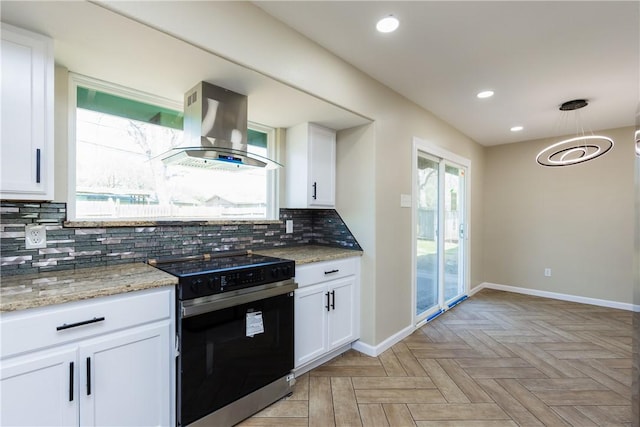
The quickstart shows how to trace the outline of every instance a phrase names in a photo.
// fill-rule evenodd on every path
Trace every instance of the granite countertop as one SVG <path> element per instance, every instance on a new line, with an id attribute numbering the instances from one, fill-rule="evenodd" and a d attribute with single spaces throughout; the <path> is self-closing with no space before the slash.
<path id="1" fill-rule="evenodd" d="M 175 285 L 179 281 L 176 277 L 143 263 L 131 263 L 100 267 L 95 267 L 16 276 L 2 277 L 0 285 L 0 312 L 6 312 L 69 302 L 165 286 Z"/>
<path id="2" fill-rule="evenodd" d="M 130 264 L 121 264 L 105 267 L 94 267 L 33 274 L 2 277 L 0 283 L 0 313 L 76 301 L 177 284 L 178 278 L 144 263 L 132 263 Z M 338 259 L 362 255 L 362 251 L 356 250 L 314 245 L 262 249 L 252 251 L 257 254 L 289 259 L 301 264 Z"/>
<path id="3" fill-rule="evenodd" d="M 359 250 L 348 249 L 315 245 L 305 245 L 301 246 L 284 247 L 269 249 L 253 250 L 254 253 L 262 255 L 288 259 L 295 261 L 298 264 L 303 264 L 322 261 L 332 260 L 356 256 L 362 256 L 363 252 Z"/>

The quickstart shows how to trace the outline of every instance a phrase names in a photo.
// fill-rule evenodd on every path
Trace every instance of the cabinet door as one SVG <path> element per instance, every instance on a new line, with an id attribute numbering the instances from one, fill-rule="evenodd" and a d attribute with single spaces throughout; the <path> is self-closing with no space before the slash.
<path id="1" fill-rule="evenodd" d="M 69 426 L 78 425 L 77 356 L 76 347 L 63 350 L 40 352 L 3 360 L 0 370 L 0 408 L 0 425 L 7 426 Z"/>
<path id="2" fill-rule="evenodd" d="M 328 350 L 331 350 L 344 344 L 352 342 L 356 337 L 357 333 L 356 328 L 357 321 L 354 306 L 357 302 L 355 300 L 355 276 L 350 276 L 345 278 L 333 281 L 328 285 L 331 299 L 331 310 L 328 316 L 328 334 L 329 346 Z"/>
<path id="3" fill-rule="evenodd" d="M 298 367 L 324 354 L 327 350 L 327 340 L 326 319 L 328 311 L 326 307 L 327 305 L 327 293 L 326 286 L 322 285 L 310 286 L 296 289 L 295 294 L 294 316 L 295 318 L 295 333 L 294 366 Z"/>
<path id="4" fill-rule="evenodd" d="M 309 127 L 309 178 L 311 189 L 308 202 L 310 206 L 333 207 L 335 204 L 335 169 L 336 137 L 334 131 L 314 125 Z"/>
<path id="5" fill-rule="evenodd" d="M 0 171 L 1 199 L 51 200 L 53 196 L 53 58 L 52 42 L 49 38 L 10 26 L 3 23 L 1 52 L 2 70 L 0 90 L 2 94 L 1 101 L 1 164 Z"/>
<path id="6" fill-rule="evenodd" d="M 112 334 L 81 345 L 79 362 L 80 374 L 80 421 L 83 426 L 163 426 L 170 424 L 171 406 L 171 376 L 172 372 L 170 360 L 170 321 L 162 321 L 150 325 Z"/>

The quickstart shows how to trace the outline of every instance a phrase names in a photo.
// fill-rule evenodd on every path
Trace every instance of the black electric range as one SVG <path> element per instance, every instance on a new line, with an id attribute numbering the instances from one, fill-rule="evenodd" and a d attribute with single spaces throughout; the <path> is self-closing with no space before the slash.
<path id="1" fill-rule="evenodd" d="M 294 379 L 292 372 L 294 363 L 294 292 L 297 286 L 294 280 L 295 265 L 293 261 L 246 252 L 226 252 L 169 260 L 148 260 L 150 264 L 178 278 L 176 328 L 178 348 L 177 367 L 177 427 L 211 426 L 226 427 L 234 425 L 291 392 Z"/>
<path id="2" fill-rule="evenodd" d="M 223 252 L 163 261 L 159 260 L 149 260 L 150 264 L 179 278 L 178 289 L 178 299 L 182 301 L 266 284 L 291 279 L 295 274 L 295 261 L 255 254 L 250 251 L 242 251 L 240 252 Z"/>

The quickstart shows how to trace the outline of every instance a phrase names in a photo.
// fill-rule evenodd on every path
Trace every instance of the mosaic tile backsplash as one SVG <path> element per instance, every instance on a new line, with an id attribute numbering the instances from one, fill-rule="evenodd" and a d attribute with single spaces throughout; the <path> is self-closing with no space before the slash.
<path id="1" fill-rule="evenodd" d="M 0 276 L 32 273 L 134 262 L 145 262 L 150 258 L 175 257 L 186 256 L 223 250 L 239 250 L 314 244 L 361 250 L 356 240 L 335 210 L 299 209 L 280 209 L 280 223 L 238 223 L 206 225 L 183 223 L 162 223 L 152 226 L 140 226 L 83 228 L 65 227 L 66 203 L 15 203 L 2 201 L 0 205 Z M 47 247 L 42 249 L 25 249 L 25 225 L 33 223 L 46 225 Z M 285 222 L 288 218 L 294 221 L 294 233 L 285 233 Z"/>

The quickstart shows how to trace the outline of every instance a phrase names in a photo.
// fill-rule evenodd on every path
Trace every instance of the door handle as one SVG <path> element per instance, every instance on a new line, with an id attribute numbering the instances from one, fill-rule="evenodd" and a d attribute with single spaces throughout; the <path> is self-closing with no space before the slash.
<path id="1" fill-rule="evenodd" d="M 74 399 L 74 362 L 70 362 L 69 367 L 69 400 L 71 403 Z"/>
<path id="2" fill-rule="evenodd" d="M 313 188 L 313 193 L 312 197 L 315 201 L 317 198 L 317 182 L 314 182 L 312 186 Z"/>
<path id="3" fill-rule="evenodd" d="M 326 304 L 325 309 L 326 307 L 327 311 L 330 311 L 330 296 L 329 292 L 327 292 L 325 293 L 326 299 Z"/>
<path id="4" fill-rule="evenodd" d="M 331 307 L 334 311 L 335 309 L 335 290 L 333 290 L 331 291 L 332 299 Z"/>
<path id="5" fill-rule="evenodd" d="M 464 238 L 465 232 L 464 227 L 464 223 L 461 223 L 459 226 L 459 236 L 460 238 Z"/>
<path id="6" fill-rule="evenodd" d="M 86 362 L 87 388 L 87 396 L 91 395 L 91 359 L 92 358 L 88 357 L 86 358 Z"/>
<path id="7" fill-rule="evenodd" d="M 40 183 L 41 181 L 41 149 L 37 148 L 39 149 L 36 149 L 36 183 Z"/>

